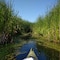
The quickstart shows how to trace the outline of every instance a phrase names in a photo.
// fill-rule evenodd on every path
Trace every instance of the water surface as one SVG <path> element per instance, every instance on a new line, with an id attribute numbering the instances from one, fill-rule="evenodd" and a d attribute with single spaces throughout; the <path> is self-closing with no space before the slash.
<path id="1" fill-rule="evenodd" d="M 33 49 L 35 53 L 38 58 L 38 60 L 46 60 L 46 56 L 45 56 L 44 52 L 41 51 L 39 54 L 38 50 L 36 46 L 36 43 L 33 41 L 29 41 L 28 43 L 23 45 L 19 51 L 22 52 L 20 54 L 16 56 L 16 60 L 23 60 L 25 57 L 26 59 L 26 57 L 28 54 L 31 48 Z"/>

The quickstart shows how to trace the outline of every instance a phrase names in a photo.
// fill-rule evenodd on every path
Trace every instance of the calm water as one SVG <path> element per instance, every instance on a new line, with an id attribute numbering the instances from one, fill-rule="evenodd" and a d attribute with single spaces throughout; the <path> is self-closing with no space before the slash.
<path id="1" fill-rule="evenodd" d="M 56 49 L 52 49 L 41 45 L 37 45 L 37 47 L 40 52 L 43 51 L 47 57 L 47 59 L 45 60 L 60 60 L 60 52 L 55 50 Z"/>
<path id="2" fill-rule="evenodd" d="M 38 58 L 38 60 L 46 60 L 47 57 L 45 56 L 44 52 L 41 51 L 39 54 L 38 50 L 36 46 L 36 43 L 33 41 L 29 41 L 28 43 L 23 45 L 21 49 L 18 51 L 22 52 L 20 54 L 16 56 L 16 60 L 23 60 L 25 57 L 26 59 L 26 57 L 28 54 L 31 48 L 33 48 L 35 53 Z"/>

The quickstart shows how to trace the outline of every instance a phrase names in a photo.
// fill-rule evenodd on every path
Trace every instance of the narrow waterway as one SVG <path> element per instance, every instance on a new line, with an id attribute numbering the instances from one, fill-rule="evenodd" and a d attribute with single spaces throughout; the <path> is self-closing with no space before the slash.
<path id="1" fill-rule="evenodd" d="M 25 44 L 20 48 L 22 49 L 19 49 L 20 52 L 21 53 L 16 56 L 16 60 L 22 60 L 27 57 L 28 54 L 31 48 L 33 49 L 38 59 L 39 60 L 46 60 L 47 57 L 46 57 L 44 52 L 43 51 L 39 52 L 38 51 L 37 46 L 36 48 L 36 43 L 33 41 L 29 41 L 29 42 Z"/>

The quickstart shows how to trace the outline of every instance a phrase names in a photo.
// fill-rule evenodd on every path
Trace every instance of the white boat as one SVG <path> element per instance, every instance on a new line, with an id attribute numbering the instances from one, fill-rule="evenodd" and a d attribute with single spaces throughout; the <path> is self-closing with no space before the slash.
<path id="1" fill-rule="evenodd" d="M 22 60 L 38 60 L 38 59 L 33 49 L 31 48 L 26 58 Z"/>

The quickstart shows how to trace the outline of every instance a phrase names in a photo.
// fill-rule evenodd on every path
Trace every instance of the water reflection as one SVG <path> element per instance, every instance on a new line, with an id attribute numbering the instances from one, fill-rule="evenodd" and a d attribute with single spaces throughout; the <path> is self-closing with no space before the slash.
<path id="1" fill-rule="evenodd" d="M 31 48 L 33 49 L 35 53 L 38 58 L 38 60 L 46 60 L 46 56 L 45 56 L 44 52 L 41 51 L 39 54 L 38 50 L 36 46 L 36 42 L 32 41 L 27 42 L 29 43 L 23 45 L 21 49 L 18 51 L 22 52 L 20 54 L 16 56 L 16 60 L 22 60 L 27 57 L 28 54 Z"/>

